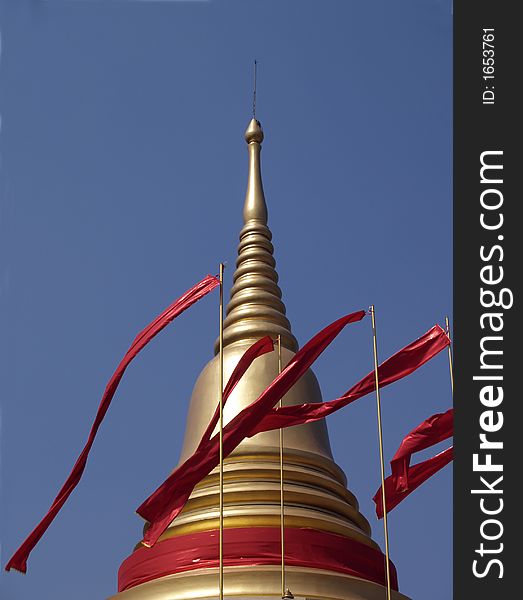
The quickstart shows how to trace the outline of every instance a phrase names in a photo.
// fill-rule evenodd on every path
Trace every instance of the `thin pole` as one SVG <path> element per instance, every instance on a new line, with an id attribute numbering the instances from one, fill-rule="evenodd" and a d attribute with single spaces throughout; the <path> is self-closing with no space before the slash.
<path id="1" fill-rule="evenodd" d="M 390 572 L 389 549 L 388 523 L 387 516 L 385 486 L 385 473 L 382 429 L 381 406 L 379 386 L 378 361 L 377 340 L 375 313 L 375 306 L 371 305 L 370 310 L 372 322 L 374 359 L 375 382 L 377 409 L 378 432 L 379 438 L 379 447 L 380 461 L 383 514 L 384 535 L 385 543 L 386 576 L 387 592 L 387 600 L 391 600 L 391 585 Z"/>
<path id="2" fill-rule="evenodd" d="M 223 273 L 225 265 L 220 262 L 219 278 L 220 282 L 219 331 L 219 396 L 220 400 L 219 423 L 219 457 L 220 461 L 219 466 L 219 599 L 223 600 L 224 585 L 223 562 L 223 382 L 224 378 L 223 373 Z"/>
<path id="3" fill-rule="evenodd" d="M 281 596 L 284 597 L 285 593 L 285 553 L 284 530 L 284 486 L 283 479 L 284 475 L 283 468 L 284 464 L 283 457 L 283 429 L 279 428 L 279 447 L 280 469 L 280 524 L 281 546 Z M 281 373 L 282 369 L 281 352 L 281 335 L 278 335 L 277 339 L 278 343 L 278 373 Z M 282 407 L 282 400 L 280 399 L 278 406 Z"/>
<path id="4" fill-rule="evenodd" d="M 284 458 L 283 454 L 284 442 L 284 437 L 283 428 L 279 428 L 279 446 L 280 468 L 280 524 L 281 546 L 281 596 L 283 600 L 292 600 L 294 597 L 290 591 L 286 586 L 285 557 L 285 538 L 284 540 L 285 526 L 284 497 Z M 277 340 L 278 344 L 278 373 L 282 372 L 281 336 L 278 334 Z M 282 399 L 279 400 L 278 407 L 282 406 Z"/>
<path id="5" fill-rule="evenodd" d="M 454 386 L 453 363 L 452 349 L 450 343 L 448 347 L 449 368 L 450 374 L 451 390 L 453 396 Z M 450 327 L 449 318 L 447 315 L 445 318 L 446 328 L 446 332 L 450 340 Z"/>
<path id="6" fill-rule="evenodd" d="M 254 60 L 254 74 L 253 95 L 253 102 L 252 113 L 254 120 L 256 117 L 256 97 L 257 77 L 257 60 Z"/>

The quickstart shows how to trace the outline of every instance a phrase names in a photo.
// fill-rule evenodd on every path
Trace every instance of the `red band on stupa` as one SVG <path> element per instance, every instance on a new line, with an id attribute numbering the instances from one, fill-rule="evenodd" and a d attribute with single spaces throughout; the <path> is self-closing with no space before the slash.
<path id="1" fill-rule="evenodd" d="M 336 534 L 305 528 L 288 528 L 285 532 L 285 561 L 287 565 L 326 570 L 343 573 L 386 586 L 385 557 L 381 551 L 354 540 Z M 172 574 L 199 569 L 218 567 L 218 549 L 219 531 L 213 530 L 175 537 L 160 542 L 151 548 L 139 548 L 121 564 L 118 575 L 118 592 L 123 591 L 143 583 Z M 280 528 L 235 528 L 225 530 L 224 541 L 224 566 L 281 565 Z M 392 589 L 398 590 L 396 569 L 391 562 L 390 567 Z"/>

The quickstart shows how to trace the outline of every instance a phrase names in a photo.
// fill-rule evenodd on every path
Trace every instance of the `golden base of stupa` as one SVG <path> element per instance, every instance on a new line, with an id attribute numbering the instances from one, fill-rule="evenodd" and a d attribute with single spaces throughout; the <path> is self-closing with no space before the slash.
<path id="1" fill-rule="evenodd" d="M 386 600 L 386 588 L 380 585 L 365 580 L 323 570 L 295 567 L 287 567 L 286 572 L 286 581 L 296 600 Z M 218 598 L 218 569 L 202 569 L 195 571 L 167 576 L 135 587 L 114 596 L 110 600 L 193 600 Z M 224 567 L 224 596 L 229 600 L 250 600 L 274 598 L 281 598 L 281 574 L 279 566 L 263 566 L 259 567 Z M 409 600 L 406 596 L 398 592 L 392 591 L 392 600 Z"/>

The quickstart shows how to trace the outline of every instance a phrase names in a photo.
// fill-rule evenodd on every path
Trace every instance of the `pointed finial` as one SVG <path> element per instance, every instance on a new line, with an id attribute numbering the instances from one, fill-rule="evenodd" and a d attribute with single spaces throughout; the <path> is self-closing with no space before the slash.
<path id="1" fill-rule="evenodd" d="M 253 118 L 250 122 L 245 132 L 244 136 L 247 143 L 255 142 L 261 144 L 264 139 L 264 134 L 261 125 L 260 121 Z"/>
<path id="2" fill-rule="evenodd" d="M 264 138 L 264 134 L 259 121 L 253 118 L 250 122 L 245 133 L 245 139 L 248 144 L 249 158 L 249 169 L 247 189 L 243 213 L 245 223 L 253 219 L 260 221 L 266 225 L 268 220 L 268 213 L 262 184 L 260 159 L 261 145 Z"/>

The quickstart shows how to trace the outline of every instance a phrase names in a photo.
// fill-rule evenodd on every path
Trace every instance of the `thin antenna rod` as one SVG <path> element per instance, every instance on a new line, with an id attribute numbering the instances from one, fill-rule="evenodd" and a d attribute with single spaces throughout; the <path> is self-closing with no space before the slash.
<path id="1" fill-rule="evenodd" d="M 254 75 L 253 96 L 253 100 L 252 113 L 254 120 L 256 117 L 256 97 L 257 77 L 257 60 L 254 60 Z"/>

